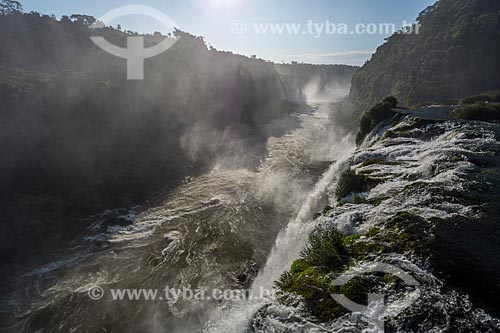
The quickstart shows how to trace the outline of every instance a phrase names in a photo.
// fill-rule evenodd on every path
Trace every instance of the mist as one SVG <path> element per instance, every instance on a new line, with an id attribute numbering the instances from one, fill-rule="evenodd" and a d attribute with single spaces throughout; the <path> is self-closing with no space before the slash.
<path id="1" fill-rule="evenodd" d="M 59 284 L 69 284 L 80 290 L 83 282 L 81 272 L 96 266 L 110 275 L 123 276 L 138 281 L 175 282 L 186 274 L 197 281 L 192 283 L 214 287 L 211 281 L 200 279 L 208 262 L 222 261 L 212 274 L 231 286 L 244 274 L 246 287 L 264 264 L 280 229 L 299 213 L 314 186 L 351 137 L 330 120 L 331 104 L 347 94 L 355 67 L 296 64 L 279 64 L 217 50 L 208 46 L 202 38 L 177 30 L 173 32 L 179 41 L 164 54 L 146 61 L 144 81 L 127 81 L 126 63 L 99 49 L 89 39 L 94 33 L 89 27 L 92 17 L 63 17 L 59 20 L 36 13 L 15 12 L 0 16 L 0 39 L 5 47 L 0 50 L 0 150 L 5 158 L 0 160 L 0 218 L 3 228 L 0 251 L 4 277 L 11 277 L 24 268 L 45 265 L 64 272 L 55 285 L 42 283 L 64 301 L 59 305 L 71 311 L 74 306 L 66 289 L 58 289 Z M 182 320 L 171 319 L 180 313 L 192 318 L 189 328 L 195 327 L 205 310 L 191 304 L 169 304 L 159 310 L 154 306 L 132 307 L 120 310 L 105 304 L 81 310 L 89 317 L 99 310 L 114 318 L 135 312 L 141 320 L 133 326 L 183 330 Z M 120 260 L 109 260 L 104 250 L 113 243 L 102 244 L 102 237 L 120 237 L 120 232 L 135 233 L 145 251 L 125 250 L 142 269 L 126 274 Z M 127 36 L 136 34 L 108 27 L 101 34 L 115 45 L 125 45 Z M 27 319 L 26 327 L 37 328 L 46 324 L 42 316 Z M 145 36 L 147 45 L 155 44 L 166 37 L 156 34 Z M 192 266 L 192 260 L 180 254 L 194 251 L 202 262 Z M 63 263 L 82 262 L 78 267 L 50 264 L 64 256 Z M 160 269 L 179 273 L 160 278 L 155 276 Z M 146 222 L 130 221 L 124 216 L 141 216 Z M 95 251 L 86 262 L 81 256 L 89 249 Z M 14 291 L 19 280 L 12 279 L 8 287 Z M 249 257 L 234 256 L 235 248 Z M 168 227 L 155 222 L 169 220 Z M 52 268 L 38 270 L 51 275 Z M 74 316 L 64 323 L 73 326 Z M 59 312 L 53 304 L 47 311 Z M 163 316 L 167 308 L 173 317 Z M 168 216 L 156 217 L 157 210 Z M 189 244 L 203 242 L 195 249 Z M 123 327 L 119 319 L 114 327 Z M 197 235 L 204 227 L 206 234 Z M 96 248 L 87 244 L 96 241 Z"/>

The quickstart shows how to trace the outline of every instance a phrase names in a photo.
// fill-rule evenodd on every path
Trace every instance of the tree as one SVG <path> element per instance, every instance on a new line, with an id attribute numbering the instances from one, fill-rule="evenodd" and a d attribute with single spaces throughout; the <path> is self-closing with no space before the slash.
<path id="1" fill-rule="evenodd" d="M 393 108 L 396 108 L 398 104 L 398 100 L 393 96 L 386 96 L 382 101 L 382 103 L 387 103 L 391 104 Z"/>
<path id="2" fill-rule="evenodd" d="M 5 15 L 11 14 L 17 12 L 19 12 L 23 10 L 21 3 L 17 1 L 13 0 L 3 0 L 0 4 L 0 14 Z"/>
<path id="3" fill-rule="evenodd" d="M 76 23 L 85 27 L 88 27 L 95 23 L 97 21 L 95 17 L 87 15 L 75 14 L 74 14 L 70 16 L 71 20 Z"/>

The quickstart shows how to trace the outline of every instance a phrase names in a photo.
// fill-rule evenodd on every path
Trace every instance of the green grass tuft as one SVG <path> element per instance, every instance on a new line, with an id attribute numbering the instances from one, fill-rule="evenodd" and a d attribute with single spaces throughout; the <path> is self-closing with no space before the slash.
<path id="1" fill-rule="evenodd" d="M 308 246 L 302 251 L 301 256 L 304 262 L 305 262 L 312 266 L 318 266 L 331 269 L 341 265 L 342 261 L 340 255 L 346 252 L 343 243 L 343 234 L 334 228 L 323 233 L 317 234 L 313 234 L 310 238 Z"/>

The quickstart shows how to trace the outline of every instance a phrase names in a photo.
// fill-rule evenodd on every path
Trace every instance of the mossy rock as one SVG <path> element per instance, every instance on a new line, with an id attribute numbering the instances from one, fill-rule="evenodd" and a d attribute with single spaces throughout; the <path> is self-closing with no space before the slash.
<path id="1" fill-rule="evenodd" d="M 385 139 L 395 138 L 400 136 L 399 134 L 391 130 L 387 130 L 383 135 L 381 138 L 381 140 L 387 140 Z"/>
<path id="2" fill-rule="evenodd" d="M 292 293 L 302 297 L 307 308 L 313 316 L 322 321 L 326 321 L 339 316 L 347 312 L 344 308 L 337 303 L 331 296 L 336 290 L 332 283 L 332 280 L 323 272 L 311 266 L 304 265 L 303 263 L 294 266 L 294 272 L 287 272 L 283 273 L 280 279 L 276 282 L 276 286 L 281 290 L 278 293 L 279 300 L 283 303 L 287 304 L 289 299 L 285 293 Z"/>
<path id="3" fill-rule="evenodd" d="M 360 277 L 355 277 L 350 280 L 345 284 L 340 287 L 340 293 L 342 294 L 351 300 L 359 304 L 363 304 L 367 305 L 368 301 L 368 293 L 372 292 L 377 285 L 376 280 L 371 277 L 367 276 L 358 276 Z"/>
<path id="4" fill-rule="evenodd" d="M 339 178 L 335 191 L 335 195 L 338 201 L 352 193 L 360 193 L 366 191 L 371 188 L 376 186 L 384 181 L 383 179 L 374 178 L 362 173 L 358 173 L 350 168 L 343 171 Z"/>
<path id="5" fill-rule="evenodd" d="M 384 244 L 385 248 L 384 252 L 391 252 L 404 253 L 413 252 L 424 256 L 428 254 L 429 250 L 428 244 L 432 235 L 433 226 L 431 222 L 423 218 L 407 212 L 401 212 L 388 219 L 386 222 L 383 229 L 371 237 L 371 241 L 377 244 Z"/>
<path id="6" fill-rule="evenodd" d="M 344 245 L 345 247 L 349 246 L 359 240 L 362 236 L 358 234 L 354 234 L 356 235 L 345 236 L 343 240 Z"/>
<path id="7" fill-rule="evenodd" d="M 458 119 L 472 120 L 487 121 L 495 121 L 500 120 L 500 105 L 494 105 L 488 104 L 481 102 L 475 102 L 477 103 L 463 105 L 453 110 L 450 114 L 453 118 Z"/>
<path id="8" fill-rule="evenodd" d="M 465 156 L 461 155 L 453 155 L 450 160 L 455 163 L 459 162 L 466 161 L 466 160 Z"/>
<path id="9" fill-rule="evenodd" d="M 378 234 L 379 232 L 380 234 L 380 229 L 381 228 L 374 226 L 370 228 L 366 234 L 367 237 L 372 237 Z"/>
<path id="10" fill-rule="evenodd" d="M 356 258 L 362 258 L 368 256 L 366 255 L 388 252 L 386 246 L 377 242 L 369 241 L 359 241 L 350 245 L 348 249 L 351 255 Z"/>
<path id="11" fill-rule="evenodd" d="M 339 179 L 335 190 L 335 194 L 338 199 L 345 197 L 353 192 L 363 192 L 367 187 L 365 180 L 365 176 L 357 175 L 355 171 L 349 168 L 343 171 Z"/>
<path id="12" fill-rule="evenodd" d="M 328 205 L 327 204 L 321 213 L 316 213 L 313 215 L 313 219 L 317 219 L 322 216 L 327 216 L 333 209 L 334 208 Z"/>
<path id="13" fill-rule="evenodd" d="M 371 158 L 373 159 L 368 159 L 364 161 L 360 164 L 360 167 L 364 167 L 374 165 L 399 165 L 402 163 L 394 161 L 389 161 L 377 158 Z"/>
<path id="14" fill-rule="evenodd" d="M 374 198 L 366 200 L 366 204 L 367 203 L 374 206 L 378 206 L 384 202 L 385 201 L 390 199 L 390 197 L 377 197 L 379 198 Z"/>
<path id="15" fill-rule="evenodd" d="M 429 185 L 429 183 L 418 181 L 420 182 L 415 182 L 411 184 L 406 186 L 403 190 L 403 192 L 411 191 L 420 189 L 425 187 Z"/>
<path id="16" fill-rule="evenodd" d="M 345 236 L 336 229 L 324 230 L 311 235 L 308 246 L 302 253 L 300 258 L 293 263 L 289 272 L 284 273 L 276 283 L 279 299 L 283 304 L 296 298 L 286 296 L 292 294 L 301 296 L 307 308 L 314 317 L 321 321 L 330 321 L 348 312 L 331 298 L 331 293 L 339 293 L 360 304 L 366 304 L 368 295 L 377 285 L 394 284 L 399 288 L 399 279 L 386 274 L 376 274 L 354 278 L 344 285 L 339 287 L 333 286 L 332 283 L 336 276 L 347 270 L 361 260 L 383 253 L 415 253 L 421 256 L 428 255 L 429 246 L 433 228 L 431 222 L 423 218 L 407 212 L 401 212 L 394 215 L 381 225 L 372 227 L 364 236 L 358 234 Z"/>
<path id="17" fill-rule="evenodd" d="M 394 108 L 396 108 L 398 104 L 398 99 L 393 96 L 388 96 L 382 99 L 382 103 L 389 103 Z"/>

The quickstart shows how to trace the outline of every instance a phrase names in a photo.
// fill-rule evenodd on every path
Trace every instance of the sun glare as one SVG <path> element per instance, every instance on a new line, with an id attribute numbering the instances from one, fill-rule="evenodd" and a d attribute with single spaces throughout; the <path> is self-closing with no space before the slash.
<path id="1" fill-rule="evenodd" d="M 239 0 L 211 0 L 211 3 L 215 6 L 233 6 L 239 3 Z"/>

